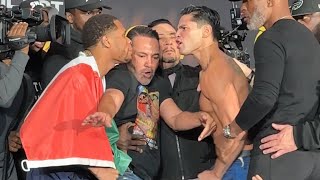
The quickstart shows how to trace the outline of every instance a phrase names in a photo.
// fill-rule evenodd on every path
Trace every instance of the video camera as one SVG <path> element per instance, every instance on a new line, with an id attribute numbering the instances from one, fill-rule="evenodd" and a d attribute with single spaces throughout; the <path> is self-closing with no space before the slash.
<path id="1" fill-rule="evenodd" d="M 237 1 L 241 1 L 239 0 L 228 0 L 233 3 L 232 4 L 232 8 L 230 9 L 231 23 L 232 30 L 230 31 L 223 29 L 220 30 L 220 37 L 219 42 L 221 47 L 225 52 L 227 54 L 232 57 L 237 59 L 248 66 L 250 66 L 250 56 L 243 48 L 242 42 L 244 41 L 247 35 L 246 30 L 247 30 L 247 26 L 242 17 L 241 18 L 241 13 L 240 8 L 236 6 L 234 2 Z"/>
<path id="2" fill-rule="evenodd" d="M 26 1 L 17 6 L 13 6 L 11 10 L 8 10 L 5 5 L 0 5 L 0 51 L 2 58 L 3 56 L 7 57 L 12 55 L 12 51 L 18 50 L 23 48 L 27 44 L 37 41 L 46 42 L 46 41 L 59 42 L 62 44 L 70 44 L 70 25 L 66 19 L 58 15 L 53 15 L 50 20 L 49 24 L 43 24 L 43 14 L 42 6 L 37 6 L 32 8 L 30 4 Z M 24 22 L 28 23 L 28 29 L 25 37 L 21 38 L 8 38 L 7 34 L 10 29 L 15 22 Z M 7 55 L 3 55 L 4 52 Z"/>

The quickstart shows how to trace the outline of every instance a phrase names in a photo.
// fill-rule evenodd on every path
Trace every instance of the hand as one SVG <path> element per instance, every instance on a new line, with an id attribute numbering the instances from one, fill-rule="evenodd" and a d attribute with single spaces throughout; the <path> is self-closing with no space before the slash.
<path id="1" fill-rule="evenodd" d="M 89 124 L 95 127 L 99 127 L 103 126 L 110 127 L 112 126 L 111 121 L 112 123 L 112 117 L 111 117 L 107 114 L 103 112 L 95 112 L 95 113 L 90 115 L 86 117 L 82 124 L 83 126 L 85 125 L 89 125 Z"/>
<path id="2" fill-rule="evenodd" d="M 211 135 L 213 131 L 215 131 L 217 127 L 216 124 L 215 120 L 207 113 L 205 112 L 199 112 L 199 119 L 201 123 L 204 127 L 204 128 L 199 137 L 198 136 L 198 141 L 200 141 L 207 137 L 207 136 Z"/>
<path id="3" fill-rule="evenodd" d="M 19 38 L 24 37 L 26 36 L 26 32 L 28 28 L 28 23 L 22 22 L 18 22 L 20 23 L 15 23 L 8 32 L 7 35 L 7 37 L 15 38 Z M 28 55 L 29 49 L 29 45 L 28 45 L 22 49 L 20 50 L 24 53 Z"/>
<path id="4" fill-rule="evenodd" d="M 143 149 L 139 147 L 146 145 L 146 142 L 143 136 L 135 135 L 131 135 L 133 134 L 129 132 L 129 128 L 132 128 L 134 125 L 134 123 L 129 122 L 125 124 L 124 124 L 119 127 L 118 126 L 119 132 L 119 140 L 117 141 L 117 145 L 122 151 L 126 152 L 129 150 L 137 151 L 138 152 L 142 153 L 143 151 Z"/>
<path id="5" fill-rule="evenodd" d="M 89 170 L 100 180 L 114 180 L 118 179 L 119 175 L 119 173 L 116 169 L 110 168 L 94 167 L 90 167 Z"/>
<path id="6" fill-rule="evenodd" d="M 33 43 L 30 47 L 31 50 L 35 52 L 38 52 L 44 47 L 45 43 L 46 42 L 41 42 L 37 41 Z"/>
<path id="7" fill-rule="evenodd" d="M 252 180 L 264 180 L 258 175 L 256 175 L 252 177 Z"/>
<path id="8" fill-rule="evenodd" d="M 289 125 L 285 125 L 273 124 L 272 125 L 273 128 L 279 131 L 277 134 L 270 135 L 266 137 L 261 140 L 262 145 L 260 145 L 260 149 L 263 150 L 263 154 L 268 154 L 272 153 L 273 154 L 270 158 L 274 159 L 283 155 L 290 152 L 297 150 L 297 147 L 294 140 L 293 131 L 293 126 Z"/>
<path id="9" fill-rule="evenodd" d="M 20 137 L 19 132 L 15 131 L 11 131 L 8 137 L 9 149 L 10 152 L 16 152 L 21 148 L 22 148 L 21 140 Z"/>

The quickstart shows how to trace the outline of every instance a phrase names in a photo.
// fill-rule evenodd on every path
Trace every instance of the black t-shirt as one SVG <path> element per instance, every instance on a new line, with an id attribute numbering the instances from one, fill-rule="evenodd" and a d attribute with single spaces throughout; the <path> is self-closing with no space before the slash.
<path id="1" fill-rule="evenodd" d="M 128 70 L 127 65 L 119 65 L 110 71 L 106 76 L 106 88 L 109 89 L 111 88 L 120 90 L 124 95 L 124 101 L 118 112 L 114 118 L 117 126 L 129 122 L 134 122 L 135 126 L 133 130 L 133 134 L 139 134 L 144 135 L 147 140 L 147 145 L 144 149 L 143 153 L 131 151 L 127 152 L 132 158 L 133 160 L 131 164 L 134 172 L 143 179 L 153 179 L 157 174 L 159 169 L 160 163 L 158 127 L 159 125 L 160 104 L 166 99 L 171 97 L 172 89 L 169 80 L 156 75 L 155 75 L 149 85 L 143 86 L 138 82 L 133 74 Z"/>
<path id="2" fill-rule="evenodd" d="M 320 81 L 320 73 L 319 69 L 320 65 L 320 48 L 319 44 L 312 33 L 305 27 L 299 23 L 293 20 L 284 19 L 278 21 L 269 29 L 260 36 L 255 45 L 254 51 L 256 67 L 255 83 L 251 92 L 241 108 L 239 113 L 236 118 L 236 122 L 242 129 L 247 130 L 256 125 L 257 135 L 254 141 L 255 153 L 261 153 L 258 147 L 260 143 L 261 138 L 277 132 L 271 126 L 272 123 L 296 125 L 305 121 L 308 116 L 314 116 L 315 112 L 314 110 L 318 105 L 318 95 L 317 88 Z"/>

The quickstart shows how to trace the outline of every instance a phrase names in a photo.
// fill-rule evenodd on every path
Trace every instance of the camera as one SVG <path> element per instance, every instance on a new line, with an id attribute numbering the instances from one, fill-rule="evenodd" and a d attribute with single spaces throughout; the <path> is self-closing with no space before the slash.
<path id="1" fill-rule="evenodd" d="M 244 51 L 242 43 L 245 39 L 247 35 L 246 30 L 247 30 L 247 26 L 242 17 L 241 18 L 241 13 L 240 8 L 239 8 L 233 3 L 236 1 L 240 1 L 238 0 L 228 0 L 232 2 L 232 7 L 230 10 L 231 24 L 232 30 L 228 31 L 224 29 L 220 29 L 220 36 L 219 40 L 220 48 L 228 55 L 239 60 L 241 62 L 245 64 L 249 67 L 250 65 L 250 55 L 245 51 Z"/>
<path id="2" fill-rule="evenodd" d="M 33 42 L 38 41 L 45 42 L 47 41 L 58 42 L 62 44 L 70 44 L 70 25 L 66 19 L 58 15 L 53 15 L 49 23 L 44 25 L 42 6 L 36 6 L 32 9 L 31 5 L 26 2 L 22 2 L 19 6 L 13 6 L 11 10 L 7 9 L 5 5 L 0 5 L 0 53 L 4 53 L 9 55 L 1 55 L 4 56 L 9 56 L 11 55 L 10 51 L 13 51 L 21 49 L 26 45 Z M 17 22 L 24 22 L 28 23 L 28 29 L 25 37 L 19 38 L 9 38 L 6 36 L 12 25 Z"/>

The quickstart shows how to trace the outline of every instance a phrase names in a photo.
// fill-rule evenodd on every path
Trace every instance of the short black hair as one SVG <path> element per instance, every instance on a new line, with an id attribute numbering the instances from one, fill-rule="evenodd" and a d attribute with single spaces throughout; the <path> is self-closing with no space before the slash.
<path id="1" fill-rule="evenodd" d="M 148 24 L 148 27 L 152 28 L 160 24 L 167 24 L 173 27 L 174 29 L 174 27 L 170 21 L 166 19 L 159 19 L 155 20 Z"/>
<path id="2" fill-rule="evenodd" d="M 181 16 L 191 14 L 193 18 L 193 22 L 194 20 L 200 27 L 205 24 L 209 24 L 212 27 L 214 39 L 219 39 L 220 33 L 220 16 L 218 12 L 217 11 L 207 7 L 208 6 L 198 6 L 190 5 L 182 10 L 180 13 Z"/>
<path id="3" fill-rule="evenodd" d="M 151 29 L 150 27 L 139 25 L 140 26 L 136 26 L 131 29 L 127 32 L 127 36 L 130 40 L 134 40 L 132 39 L 137 36 L 141 36 L 153 38 L 157 40 L 159 40 L 159 36 L 157 32 Z"/>
<path id="4" fill-rule="evenodd" d="M 83 28 L 82 33 L 83 47 L 86 49 L 93 46 L 97 44 L 101 37 L 112 31 L 116 30 L 117 28 L 116 24 L 114 22 L 115 20 L 119 20 L 117 18 L 111 15 L 107 14 L 100 14 L 90 18 L 85 24 Z"/>

